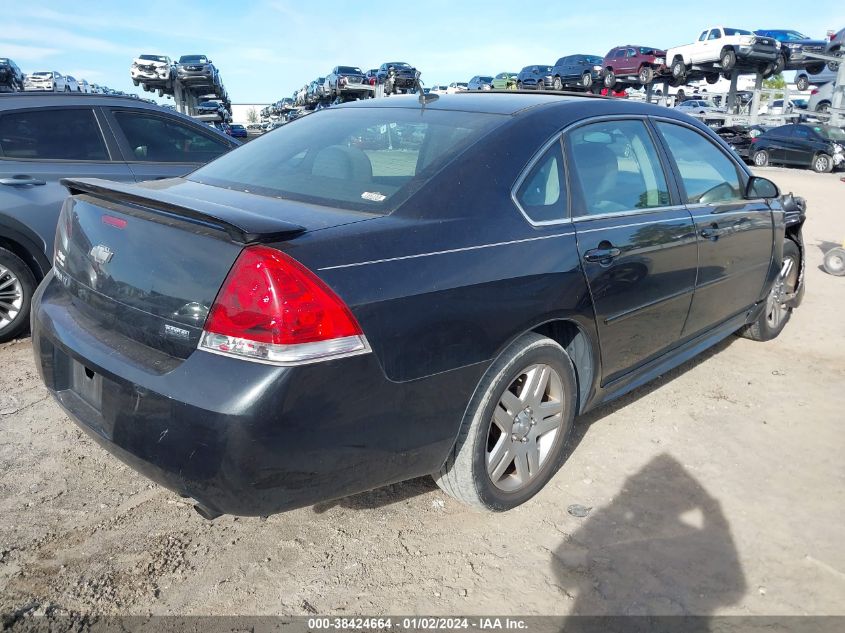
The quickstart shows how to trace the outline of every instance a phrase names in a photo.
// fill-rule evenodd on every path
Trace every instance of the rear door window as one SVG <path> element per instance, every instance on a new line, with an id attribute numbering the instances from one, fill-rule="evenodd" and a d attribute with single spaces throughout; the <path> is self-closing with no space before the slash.
<path id="1" fill-rule="evenodd" d="M 170 118 L 142 112 L 126 111 L 118 110 L 113 113 L 117 123 L 127 140 L 131 154 L 129 160 L 148 162 L 183 163 L 205 163 L 226 153 L 230 148 L 226 141 L 201 132 L 193 127 Z"/>
<path id="2" fill-rule="evenodd" d="M 637 120 L 605 121 L 579 127 L 568 134 L 567 142 L 573 181 L 580 189 L 583 206 L 574 215 L 591 215 L 661 207 L 670 205 L 670 196 L 666 177 L 653 141 L 643 121 Z"/>
<path id="3" fill-rule="evenodd" d="M 0 116 L 0 157 L 15 159 L 93 161 L 108 161 L 109 157 L 100 127 L 92 109 L 88 108 L 45 108 L 39 110 L 7 112 Z"/>

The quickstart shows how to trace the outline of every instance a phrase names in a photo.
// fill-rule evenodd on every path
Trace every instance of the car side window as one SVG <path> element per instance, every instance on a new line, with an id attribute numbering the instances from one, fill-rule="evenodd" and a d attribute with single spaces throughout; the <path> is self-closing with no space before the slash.
<path id="1" fill-rule="evenodd" d="M 711 30 L 708 40 L 713 40 L 721 38 L 721 32 L 717 29 L 715 29 Z"/>
<path id="2" fill-rule="evenodd" d="M 743 200 L 744 190 L 737 167 L 714 142 L 692 129 L 678 125 L 657 121 L 657 127 L 665 141 L 678 169 L 686 196 L 685 202 L 689 204 L 705 204 Z"/>
<path id="3" fill-rule="evenodd" d="M 560 141 L 555 141 L 534 165 L 525 177 L 517 190 L 515 197 L 523 212 L 535 223 L 558 221 L 567 218 L 568 199 L 563 174 L 563 161 Z"/>
<path id="4" fill-rule="evenodd" d="M 134 160 L 149 162 L 172 162 L 205 163 L 227 152 L 231 147 L 223 140 L 219 140 L 200 132 L 189 126 L 169 118 L 140 112 L 117 111 L 113 113 L 121 130 L 127 138 Z"/>
<path id="5" fill-rule="evenodd" d="M 643 121 L 637 120 L 595 122 L 578 128 L 567 134 L 567 145 L 573 173 L 572 181 L 580 188 L 584 208 L 574 209 L 573 215 L 593 215 L 666 206 L 671 203 L 666 177 L 652 139 Z"/>
<path id="6" fill-rule="evenodd" d="M 6 112 L 0 117 L 0 157 L 22 159 L 97 161 L 108 161 L 109 158 L 101 131 L 92 109 L 86 108 L 67 109 L 57 108 L 46 108 L 32 111 Z"/>
<path id="7" fill-rule="evenodd" d="M 703 41 L 706 40 L 708 33 L 708 31 L 703 31 L 698 39 L 699 41 Z"/>
<path id="8" fill-rule="evenodd" d="M 793 132 L 793 136 L 800 139 L 809 139 L 811 136 L 810 132 L 808 129 L 801 126 L 794 126 Z"/>

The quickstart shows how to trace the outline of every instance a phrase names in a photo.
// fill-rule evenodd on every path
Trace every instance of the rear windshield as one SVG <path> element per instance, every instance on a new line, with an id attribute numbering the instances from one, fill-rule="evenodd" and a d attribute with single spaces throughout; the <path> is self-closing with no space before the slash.
<path id="1" fill-rule="evenodd" d="M 599 57 L 593 56 L 588 56 L 584 59 L 586 59 L 587 63 L 595 65 L 600 65 L 603 63 L 603 59 Z"/>
<path id="2" fill-rule="evenodd" d="M 360 68 L 354 67 L 342 66 L 337 68 L 337 72 L 339 73 L 360 74 L 364 74 Z"/>
<path id="3" fill-rule="evenodd" d="M 150 61 L 165 62 L 168 60 L 165 56 L 155 55 L 140 55 L 139 59 Z"/>
<path id="4" fill-rule="evenodd" d="M 452 159 L 482 136 L 487 130 L 508 119 L 501 115 L 432 110 L 370 107 L 327 109 L 296 121 L 249 143 L 192 173 L 187 179 L 205 184 L 263 195 L 349 209 L 383 213 L 392 211 Z"/>
<path id="5" fill-rule="evenodd" d="M 484 76 L 486 77 L 479 77 L 480 81 L 484 82 L 489 83 L 493 81 L 493 78 L 488 76 Z"/>
<path id="6" fill-rule="evenodd" d="M 728 28 L 724 28 L 723 31 L 726 36 L 745 35 L 752 35 L 751 31 L 740 29 Z"/>
<path id="7" fill-rule="evenodd" d="M 179 62 L 182 63 L 207 63 L 207 57 L 203 55 L 187 55 L 185 56 L 181 56 Z"/>
<path id="8" fill-rule="evenodd" d="M 645 47 L 639 47 L 638 51 L 640 55 L 654 55 L 658 53 L 658 49 L 651 48 Z"/>

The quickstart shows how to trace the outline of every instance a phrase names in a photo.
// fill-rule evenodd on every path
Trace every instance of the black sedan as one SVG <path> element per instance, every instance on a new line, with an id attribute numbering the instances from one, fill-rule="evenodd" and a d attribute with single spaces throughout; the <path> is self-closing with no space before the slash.
<path id="1" fill-rule="evenodd" d="M 477 507 L 503 511 L 525 502 L 542 488 L 562 463 L 575 417 L 652 379 L 737 331 L 757 341 L 777 337 L 802 297 L 802 206 L 764 179 L 754 177 L 715 133 L 692 119 L 658 106 L 607 99 L 517 92 L 448 94 L 422 104 L 413 96 L 326 109 L 257 139 L 185 177 L 132 185 L 90 179 L 65 181 L 71 193 L 60 217 L 54 268 L 38 289 L 33 308 L 33 348 L 42 379 L 66 412 L 101 445 L 152 479 L 196 501 L 201 514 L 265 515 L 430 473 L 450 495 Z"/>
<path id="2" fill-rule="evenodd" d="M 840 128 L 822 124 L 789 124 L 774 128 L 753 139 L 749 152 L 755 165 L 761 167 L 772 163 L 810 167 L 816 172 L 825 173 L 830 172 L 835 168 L 845 166 L 845 132 Z"/>

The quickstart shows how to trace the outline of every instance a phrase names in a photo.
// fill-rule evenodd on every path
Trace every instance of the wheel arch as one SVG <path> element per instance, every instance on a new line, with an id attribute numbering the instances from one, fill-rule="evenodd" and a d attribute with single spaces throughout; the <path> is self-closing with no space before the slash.
<path id="1" fill-rule="evenodd" d="M 581 413 L 591 394 L 597 377 L 600 371 L 597 345 L 579 322 L 573 319 L 563 318 L 547 321 L 534 327 L 530 331 L 552 339 L 563 347 L 569 356 L 575 372 L 578 391 L 577 413 Z"/>
<path id="2" fill-rule="evenodd" d="M 13 231 L 8 230 L 4 227 L 0 227 L 0 246 L 13 253 L 21 259 L 29 268 L 39 283 L 51 268 L 50 263 L 44 254 L 34 248 L 29 240 Z"/>

